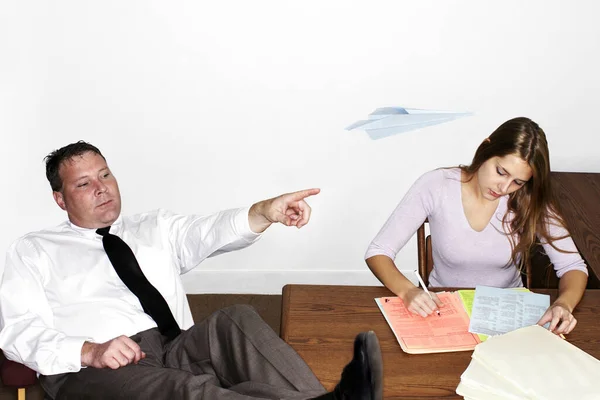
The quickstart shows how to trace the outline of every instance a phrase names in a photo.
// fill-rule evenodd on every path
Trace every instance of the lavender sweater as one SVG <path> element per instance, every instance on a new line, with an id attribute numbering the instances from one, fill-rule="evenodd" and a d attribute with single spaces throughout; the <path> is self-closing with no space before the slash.
<path id="1" fill-rule="evenodd" d="M 369 246 L 364 259 L 377 255 L 384 255 L 394 260 L 397 254 L 413 235 L 426 218 L 428 218 L 432 242 L 432 252 L 434 268 L 429 277 L 430 287 L 472 287 L 483 285 L 506 288 L 523 286 L 517 267 L 510 261 L 511 245 L 502 228 L 502 219 L 506 213 L 508 196 L 501 197 L 496 211 L 489 223 L 480 233 L 472 229 L 464 213 L 461 196 L 460 168 L 434 170 L 424 174 L 416 181 L 401 201 Z M 587 274 L 587 267 L 578 252 L 571 238 L 567 238 L 553 242 L 558 248 L 575 253 L 561 253 L 548 244 L 542 244 L 553 265 L 559 278 L 568 271 L 579 270 Z M 559 237 L 567 233 L 563 227 L 550 225 L 551 236 Z"/>

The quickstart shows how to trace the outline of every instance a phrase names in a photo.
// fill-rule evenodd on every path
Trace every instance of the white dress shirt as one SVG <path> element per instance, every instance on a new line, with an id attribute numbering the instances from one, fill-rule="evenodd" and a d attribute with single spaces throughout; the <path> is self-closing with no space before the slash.
<path id="1" fill-rule="evenodd" d="M 81 367 L 81 349 L 84 341 L 102 343 L 121 335 L 129 336 L 157 326 L 155 322 L 144 311 L 138 299 L 118 277 L 104 250 L 101 237 L 92 229 L 81 228 L 68 221 L 56 227 L 28 234 L 14 242 L 9 249 L 0 290 L 0 347 L 8 358 L 24 364 L 44 375 L 79 371 Z M 159 291 L 167 302 L 180 328 L 187 329 L 193 325 L 192 315 L 180 277 L 208 257 L 246 247 L 261 237 L 250 230 L 248 219 L 248 208 L 223 211 L 206 217 L 176 215 L 168 211 L 160 210 L 128 217 L 119 217 L 109 231 L 122 238 L 132 249 L 146 277 Z"/>

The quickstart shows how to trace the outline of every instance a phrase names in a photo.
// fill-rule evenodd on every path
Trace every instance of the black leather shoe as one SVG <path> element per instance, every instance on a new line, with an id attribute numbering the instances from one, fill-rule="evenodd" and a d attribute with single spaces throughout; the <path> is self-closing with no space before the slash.
<path id="1" fill-rule="evenodd" d="M 377 337 L 373 331 L 358 333 L 354 343 L 354 357 L 350 363 L 345 366 L 342 373 L 340 381 L 334 390 L 333 397 L 337 400 L 382 400 L 383 386 L 383 370 L 381 353 L 379 343 Z"/>

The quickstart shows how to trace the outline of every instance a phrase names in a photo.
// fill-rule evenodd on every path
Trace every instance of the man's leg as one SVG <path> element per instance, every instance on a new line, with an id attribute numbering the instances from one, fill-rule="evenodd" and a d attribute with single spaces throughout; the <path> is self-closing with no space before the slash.
<path id="1" fill-rule="evenodd" d="M 215 377 L 208 375 L 201 375 L 195 376 L 188 372 L 172 369 L 139 365 L 129 365 L 116 370 L 88 368 L 70 376 L 61 387 L 57 395 L 56 400 L 97 399 L 137 399 L 141 400 L 148 399 L 203 399 L 217 398 L 241 400 L 248 400 L 247 396 L 242 397 L 234 393 L 235 397 L 211 397 L 211 390 L 225 390 L 218 387 L 218 382 Z"/>
<path id="2" fill-rule="evenodd" d="M 327 394 L 314 375 L 295 351 L 279 338 L 249 306 L 235 306 L 220 311 L 181 335 L 172 342 L 165 344 L 166 339 L 155 328 L 132 337 L 147 355 L 138 365 L 129 365 L 116 370 L 86 368 L 77 373 L 40 377 L 40 381 L 47 392 L 52 395 L 58 392 L 56 399 L 210 399 L 245 400 L 272 399 L 287 399 L 294 400 L 314 398 L 341 400 L 381 400 L 381 385 L 382 381 L 381 356 L 377 340 L 372 332 L 360 334 L 355 342 L 354 359 L 346 367 L 335 392 Z"/>
<path id="3" fill-rule="evenodd" d="M 216 376 L 221 386 L 241 394 L 272 399 L 309 399 L 323 394 L 325 390 L 301 357 L 274 332 L 260 317 L 252 307 L 244 305 L 237 305 L 220 310 L 182 334 L 167 345 L 165 363 L 167 367 L 180 369 L 195 374 L 208 374 Z"/>
<path id="4" fill-rule="evenodd" d="M 145 358 L 136 365 L 129 365 L 115 370 L 107 369 L 85 368 L 76 373 L 66 375 L 64 382 L 57 388 L 52 387 L 55 376 L 42 377 L 41 382 L 43 387 L 50 393 L 56 393 L 56 400 L 87 399 L 121 399 L 126 400 L 141 399 L 173 400 L 182 399 L 257 400 L 265 398 L 262 394 L 271 390 L 270 386 L 261 384 L 251 385 L 244 383 L 239 385 L 239 393 L 231 388 L 223 388 L 218 378 L 208 370 L 204 373 L 195 374 L 181 369 L 166 365 L 164 349 L 166 338 L 161 335 L 156 328 L 132 336 L 146 354 Z M 297 399 L 309 397 L 300 395 L 296 391 L 281 389 L 282 398 Z M 189 332 L 182 332 L 182 337 L 189 335 Z"/>
<path id="5" fill-rule="evenodd" d="M 144 400 L 148 399 L 159 400 L 195 400 L 199 399 L 212 400 L 265 400 L 262 394 L 265 388 L 259 386 L 247 388 L 242 387 L 246 393 L 242 394 L 230 389 L 222 388 L 216 377 L 207 374 L 197 375 L 175 369 L 131 365 L 117 370 L 105 369 L 84 370 L 70 377 L 61 388 L 56 399 L 61 400 L 109 399 L 122 400 Z M 290 392 L 290 398 L 282 391 L 284 398 L 297 399 L 295 394 Z M 253 397 L 254 394 L 261 397 Z"/>

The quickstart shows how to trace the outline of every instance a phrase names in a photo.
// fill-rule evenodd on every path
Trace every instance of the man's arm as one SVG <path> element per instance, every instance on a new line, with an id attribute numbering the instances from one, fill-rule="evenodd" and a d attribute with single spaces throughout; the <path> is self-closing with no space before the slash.
<path id="1" fill-rule="evenodd" d="M 136 363 L 145 356 L 137 343 L 125 336 L 121 336 L 104 343 L 94 343 L 87 341 L 85 337 L 72 337 L 54 328 L 53 321 L 54 317 L 43 287 L 43 278 L 35 264 L 44 265 L 35 244 L 23 239 L 13 244 L 7 254 L 5 269 L 0 289 L 0 345 L 9 359 L 22 363 L 42 374 L 48 375 L 79 371 L 82 366 L 115 369 L 132 363 Z"/>
<path id="2" fill-rule="evenodd" d="M 311 211 L 311 207 L 306 203 L 305 198 L 318 194 L 321 189 L 309 189 L 291 193 L 283 194 L 277 197 L 261 201 L 253 205 L 250 209 L 248 216 L 251 231 L 258 233 L 263 233 L 272 223 L 281 223 L 287 226 L 294 226 L 300 228 L 309 222 Z"/>
<path id="3" fill-rule="evenodd" d="M 311 189 L 303 191 L 285 194 L 256 203 L 249 208 L 227 210 L 205 216 L 187 216 L 177 215 L 161 210 L 158 215 L 159 224 L 165 224 L 168 231 L 170 246 L 177 255 L 180 265 L 179 273 L 182 274 L 194 268 L 207 258 L 231 251 L 242 249 L 254 243 L 271 224 L 279 222 L 289 226 L 301 227 L 308 223 L 311 213 L 311 209 L 305 201 L 306 197 L 319 193 L 320 189 Z"/>
<path id="4" fill-rule="evenodd" d="M 21 363 L 43 374 L 53 374 L 78 371 L 81 367 L 81 359 L 80 355 L 82 344 L 88 338 L 68 336 L 54 327 L 54 316 L 43 288 L 43 278 L 35 263 L 44 264 L 35 244 L 23 238 L 13 244 L 8 250 L 3 277 L 0 286 L 0 347 L 8 358 Z"/>

